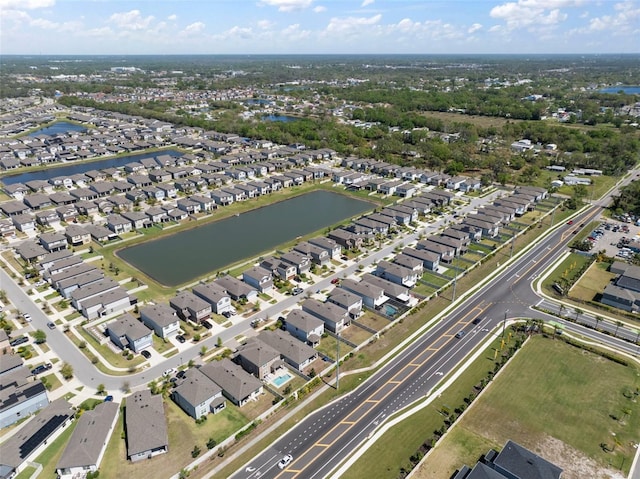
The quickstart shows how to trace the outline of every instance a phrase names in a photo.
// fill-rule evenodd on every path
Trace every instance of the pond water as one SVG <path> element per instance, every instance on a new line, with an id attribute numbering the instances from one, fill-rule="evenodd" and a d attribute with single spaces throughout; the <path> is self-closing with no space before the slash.
<path id="1" fill-rule="evenodd" d="M 162 284 L 169 286 L 184 284 L 204 275 L 213 273 L 244 259 L 258 256 L 296 238 L 325 228 L 372 209 L 374 204 L 333 192 L 320 190 L 279 202 L 235 216 L 124 249 L 118 252 L 118 256 Z"/>
<path id="2" fill-rule="evenodd" d="M 261 117 L 262 121 L 277 122 L 283 122 L 285 123 L 297 121 L 299 120 L 299 118 L 290 116 L 282 115 L 276 115 L 270 114 L 272 115 L 266 115 Z"/>
<path id="3" fill-rule="evenodd" d="M 168 155 L 174 157 L 182 156 L 182 153 L 176 150 L 163 150 L 150 153 L 145 153 L 115 157 L 89 161 L 85 160 L 81 160 L 71 163 L 65 163 L 59 166 L 42 170 L 15 174 L 6 176 L 1 179 L 2 183 L 8 185 L 18 183 L 24 183 L 35 180 L 47 180 L 55 177 L 62 176 L 67 177 L 92 170 L 99 170 L 107 168 L 118 168 L 132 162 L 139 161 L 146 158 L 151 158 L 162 155 Z"/>
<path id="4" fill-rule="evenodd" d="M 88 128 L 76 124 L 64 121 L 54 123 L 47 127 L 32 132 L 27 136 L 34 137 L 40 135 L 47 135 L 51 136 L 63 133 L 72 132 L 86 132 Z"/>
<path id="5" fill-rule="evenodd" d="M 625 86 L 619 85 L 621 86 L 614 86 L 605 88 L 598 91 L 601 93 L 607 93 L 616 94 L 622 91 L 623 93 L 631 95 L 636 94 L 640 94 L 640 86 Z"/>

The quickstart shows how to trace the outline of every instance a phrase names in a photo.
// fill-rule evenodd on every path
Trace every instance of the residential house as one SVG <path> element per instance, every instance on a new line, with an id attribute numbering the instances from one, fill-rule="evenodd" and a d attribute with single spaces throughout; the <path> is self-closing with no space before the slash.
<path id="1" fill-rule="evenodd" d="M 304 342 L 300 341 L 290 334 L 281 330 L 277 329 L 273 331 L 265 330 L 260 332 L 257 339 L 271 347 L 280 353 L 285 362 L 297 370 L 302 371 L 306 368 L 318 358 L 318 352 Z"/>
<path id="2" fill-rule="evenodd" d="M 248 339 L 247 342 L 239 346 L 237 352 L 235 359 L 237 363 L 241 365 L 244 370 L 262 380 L 267 376 L 283 366 L 280 353 L 273 348 L 258 339 L 254 337 Z"/>
<path id="3" fill-rule="evenodd" d="M 239 365 L 235 364 L 228 359 L 224 359 L 220 361 L 212 361 L 200 367 L 200 370 L 208 377 L 222 388 L 224 396 L 234 404 L 240 407 L 244 406 L 248 402 L 257 399 L 263 392 L 263 386 L 261 381 L 247 372 Z"/>
<path id="4" fill-rule="evenodd" d="M 91 235 L 89 231 L 83 227 L 75 224 L 71 224 L 65 228 L 65 236 L 68 243 L 72 246 L 79 246 L 85 244 L 91 243 Z"/>
<path id="5" fill-rule="evenodd" d="M 412 297 L 410 294 L 409 290 L 406 286 L 396 283 L 387 280 L 368 273 L 362 276 L 362 281 L 373 285 L 383 289 L 385 296 L 395 299 L 403 303 L 407 304 L 411 301 Z"/>
<path id="6" fill-rule="evenodd" d="M 15 367 L 16 358 L 12 355 L 0 355 L 0 391 L 3 391 L 0 395 L 0 428 L 6 427 L 40 410 L 49 403 L 46 389 L 42 383 L 34 378 L 29 369 L 22 365 Z"/>
<path id="7" fill-rule="evenodd" d="M 273 279 L 270 271 L 260 266 L 254 266 L 242 273 L 243 277 L 243 281 L 256 289 L 262 293 L 269 294 L 273 289 Z"/>
<path id="8" fill-rule="evenodd" d="M 162 395 L 152 395 L 148 388 L 135 392 L 127 398 L 125 413 L 125 423 L 127 450 L 127 458 L 133 462 L 145 459 L 149 459 L 157 455 L 168 452 L 168 428 L 163 404 Z"/>
<path id="9" fill-rule="evenodd" d="M 327 251 L 330 259 L 337 259 L 341 256 L 342 248 L 336 241 L 327 237 L 322 236 L 310 239 L 308 242 L 313 245 L 321 248 Z"/>
<path id="10" fill-rule="evenodd" d="M 82 303 L 92 298 L 104 293 L 118 289 L 120 287 L 119 283 L 110 277 L 107 277 L 99 281 L 77 289 L 71 292 L 70 297 L 73 306 L 77 309 L 82 309 Z M 57 273 L 53 270 L 48 273 L 52 275 L 52 279 L 60 277 L 61 273 Z M 72 270 L 73 266 L 69 268 L 65 268 L 62 273 L 66 270 Z"/>
<path id="11" fill-rule="evenodd" d="M 302 310 L 322 320 L 325 324 L 325 329 L 337 334 L 350 324 L 351 319 L 348 310 L 329 302 L 321 302 L 315 299 L 305 299 L 302 304 Z"/>
<path id="12" fill-rule="evenodd" d="M 385 261 L 379 261 L 376 267 L 376 275 L 380 277 L 388 280 L 394 283 L 400 284 L 409 288 L 415 286 L 419 276 L 414 270 L 402 266 L 398 264 Z"/>
<path id="13" fill-rule="evenodd" d="M 176 314 L 175 310 L 167 305 L 163 304 L 152 304 L 140 308 L 140 318 L 144 325 L 153 330 L 158 337 L 166 339 L 178 333 L 180 329 L 179 319 Z"/>
<path id="14" fill-rule="evenodd" d="M 271 271 L 272 275 L 280 278 L 284 280 L 290 280 L 294 278 L 297 272 L 296 266 L 281 260 L 279 258 L 269 257 L 262 260 L 259 266 L 270 271 Z"/>
<path id="15" fill-rule="evenodd" d="M 342 228 L 338 228 L 333 230 L 328 233 L 328 238 L 334 241 L 339 245 L 343 247 L 348 250 L 357 250 L 361 248 L 364 241 L 363 237 L 357 235 L 353 232 Z"/>
<path id="16" fill-rule="evenodd" d="M 114 402 L 103 402 L 96 405 L 94 409 L 83 412 L 56 466 L 56 472 L 59 479 L 75 479 L 79 477 L 85 477 L 87 473 L 93 473 L 97 471 L 104 455 L 108 443 L 118 418 L 119 404 Z"/>
<path id="17" fill-rule="evenodd" d="M 29 214 L 19 214 L 11 216 L 11 219 L 15 227 L 20 231 L 27 234 L 36 232 L 36 224 L 35 217 Z"/>
<path id="18" fill-rule="evenodd" d="M 189 291 L 184 290 L 177 293 L 174 297 L 170 299 L 170 307 L 176 310 L 179 317 L 184 320 L 188 320 L 196 323 L 200 323 L 210 318 L 212 310 L 211 304 Z"/>
<path id="19" fill-rule="evenodd" d="M 187 370 L 185 377 L 181 381 L 177 382 L 171 393 L 171 398 L 190 416 L 197 420 L 211 412 L 215 414 L 225 408 L 226 402 L 222 392 L 223 389 L 197 368 L 191 368 Z"/>
<path id="20" fill-rule="evenodd" d="M 153 346 L 152 331 L 139 320 L 127 313 L 107 324 L 107 333 L 114 344 L 122 349 L 128 349 L 136 353 Z"/>
<path id="21" fill-rule="evenodd" d="M 68 248 L 67 247 L 67 240 L 66 236 L 62 233 L 56 232 L 51 233 L 42 233 L 39 238 L 40 244 L 49 252 L 53 252 Z"/>
<path id="22" fill-rule="evenodd" d="M 448 246 L 432 241 L 429 236 L 427 239 L 418 241 L 416 245 L 416 249 L 421 250 L 425 250 L 434 253 L 438 255 L 439 261 L 449 263 L 454 260 L 455 254 L 455 247 Z"/>
<path id="23" fill-rule="evenodd" d="M 231 298 L 225 289 L 215 282 L 195 285 L 192 289 L 193 294 L 197 296 L 210 304 L 213 312 L 217 314 L 222 314 L 233 310 L 233 306 L 231 302 Z"/>
<path id="24" fill-rule="evenodd" d="M 362 297 L 346 289 L 340 287 L 336 287 L 327 295 L 327 301 L 347 310 L 352 319 L 356 319 L 362 314 L 363 299 Z"/>
<path id="25" fill-rule="evenodd" d="M 324 334 L 324 321 L 300 309 L 295 309 L 287 314 L 284 324 L 285 330 L 301 341 L 303 341 L 312 346 L 315 347 L 319 344 L 323 334 Z"/>
<path id="26" fill-rule="evenodd" d="M 330 260 L 329 252 L 325 249 L 319 246 L 317 246 L 309 242 L 304 241 L 295 245 L 293 248 L 294 251 L 311 258 L 312 262 L 320 266 L 328 264 Z"/>
<path id="27" fill-rule="evenodd" d="M 133 227 L 132 222 L 119 214 L 112 214 L 107 217 L 107 227 L 117 235 L 132 231 Z"/>
<path id="28" fill-rule="evenodd" d="M 103 317 L 120 312 L 131 306 L 136 300 L 135 298 L 130 296 L 125 289 L 120 287 L 116 289 L 106 292 L 91 298 L 83 302 L 81 313 L 88 319 L 95 319 L 99 317 Z"/>
<path id="29" fill-rule="evenodd" d="M 612 284 L 608 284 L 603 293 L 600 301 L 604 304 L 631 312 L 635 312 L 640 311 L 640 267 L 633 265 L 616 261 L 610 267 L 611 272 L 619 275 Z"/>
<path id="30" fill-rule="evenodd" d="M 341 283 L 340 287 L 361 297 L 363 302 L 363 306 L 373 309 L 378 309 L 390 298 L 385 295 L 384 289 L 370 283 L 360 281 L 360 282 L 350 279 L 344 279 Z"/>
<path id="31" fill-rule="evenodd" d="M 311 258 L 304 254 L 297 251 L 292 251 L 281 255 L 281 260 L 292 265 L 296 267 L 297 274 L 302 274 L 308 272 L 310 268 L 311 264 Z"/>
<path id="32" fill-rule="evenodd" d="M 215 280 L 214 282 L 227 291 L 232 300 L 237 301 L 244 298 L 251 303 L 258 299 L 258 293 L 257 289 L 238 279 L 229 275 L 225 275 Z"/>

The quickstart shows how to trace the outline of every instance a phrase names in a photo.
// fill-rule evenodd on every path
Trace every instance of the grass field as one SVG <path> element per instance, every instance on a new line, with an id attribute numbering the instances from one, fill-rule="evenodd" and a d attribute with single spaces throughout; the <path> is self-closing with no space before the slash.
<path id="1" fill-rule="evenodd" d="M 555 295 L 558 295 L 552 287 L 555 282 L 559 282 L 561 278 L 565 278 L 568 280 L 572 280 L 580 269 L 591 259 L 587 256 L 575 253 L 571 253 L 568 257 L 553 270 L 544 280 L 542 284 L 548 293 Z"/>
<path id="2" fill-rule="evenodd" d="M 507 439 L 512 439 L 564 468 L 566 479 L 589 477 L 611 477 L 597 474 L 608 468 L 615 469 L 621 468 L 626 476 L 636 450 L 632 445 L 640 440 L 640 403 L 625 397 L 625 393 L 640 386 L 639 368 L 618 364 L 560 341 L 535 336 L 498 376 L 493 383 L 477 400 L 421 467 L 417 478 L 447 479 L 457 468 L 474 463 L 491 447 L 502 447 Z M 613 449 L 615 436 L 619 441 L 613 452 L 604 452 L 601 442 Z"/>
<path id="3" fill-rule="evenodd" d="M 569 293 L 571 297 L 586 301 L 590 301 L 594 300 L 595 296 L 603 292 L 605 288 L 617 275 L 608 271 L 610 263 L 604 262 L 595 262 L 571 289 Z"/>

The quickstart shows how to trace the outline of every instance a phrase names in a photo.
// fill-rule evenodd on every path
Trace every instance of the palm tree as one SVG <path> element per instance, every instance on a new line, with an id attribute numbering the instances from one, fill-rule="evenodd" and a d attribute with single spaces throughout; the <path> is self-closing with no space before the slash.
<path id="1" fill-rule="evenodd" d="M 565 307 L 563 303 L 561 303 L 560 306 L 559 311 L 559 315 L 562 316 L 563 316 L 563 314 Z"/>
<path id="2" fill-rule="evenodd" d="M 615 328 L 614 336 L 617 336 L 617 334 L 619 327 L 623 325 L 623 322 L 621 321 L 616 321 L 616 330 Z"/>
<path id="3" fill-rule="evenodd" d="M 594 329 L 598 330 L 598 323 L 604 319 L 601 316 L 597 315 L 595 317 L 595 327 Z"/>
<path id="4" fill-rule="evenodd" d="M 575 320 L 577 323 L 578 321 L 579 316 L 581 316 L 584 312 L 583 310 L 577 307 L 574 309 L 575 315 L 576 313 Z"/>

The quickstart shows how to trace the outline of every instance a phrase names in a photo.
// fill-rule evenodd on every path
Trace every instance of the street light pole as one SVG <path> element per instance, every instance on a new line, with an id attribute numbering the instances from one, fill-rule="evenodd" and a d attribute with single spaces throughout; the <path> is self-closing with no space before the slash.
<path id="1" fill-rule="evenodd" d="M 505 334 L 506 326 L 507 315 L 510 310 L 508 308 L 504 313 L 503 327 L 502 332 L 502 338 L 504 339 Z"/>
<path id="2" fill-rule="evenodd" d="M 339 366 L 340 356 L 339 352 L 340 336 L 340 331 L 338 328 L 337 335 L 337 345 L 336 366 L 336 390 L 340 389 L 339 388 Z"/>

